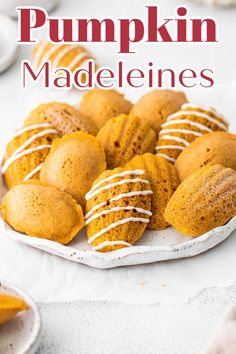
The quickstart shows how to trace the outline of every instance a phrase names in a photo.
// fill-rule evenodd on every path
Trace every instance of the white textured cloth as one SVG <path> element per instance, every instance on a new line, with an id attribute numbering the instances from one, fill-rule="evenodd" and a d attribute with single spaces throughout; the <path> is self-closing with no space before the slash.
<path id="1" fill-rule="evenodd" d="M 214 334 L 211 340 L 207 350 L 206 354 L 235 354 L 236 352 L 236 305 L 235 305 L 229 309 L 224 316 L 220 322 L 216 332 Z"/>

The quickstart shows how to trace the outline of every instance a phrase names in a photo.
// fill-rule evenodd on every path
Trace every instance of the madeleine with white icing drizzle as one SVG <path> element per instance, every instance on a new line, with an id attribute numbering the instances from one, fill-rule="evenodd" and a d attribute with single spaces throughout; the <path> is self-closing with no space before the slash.
<path id="1" fill-rule="evenodd" d="M 106 252 L 113 251 L 122 248 L 132 246 L 143 234 L 150 220 L 151 214 L 151 196 L 153 193 L 150 187 L 149 181 L 143 177 L 145 171 L 138 169 L 131 169 L 118 168 L 103 172 L 93 184 L 92 188 L 86 195 L 86 208 L 85 223 L 87 226 L 87 231 L 88 241 L 91 245 L 93 250 L 97 251 Z"/>
<path id="2" fill-rule="evenodd" d="M 34 66 L 37 68 L 43 63 L 47 60 L 51 62 L 52 69 L 56 69 L 60 67 L 65 67 L 69 69 L 73 72 L 83 66 L 85 62 L 93 58 L 91 54 L 88 50 L 81 46 L 76 44 L 64 44 L 66 43 L 54 44 L 43 40 L 38 43 L 34 48 L 32 54 Z"/>
<path id="3" fill-rule="evenodd" d="M 52 127 L 52 125 L 48 123 L 40 123 L 38 124 L 28 125 L 14 132 L 8 140 L 9 141 L 7 145 L 5 155 L 2 164 L 1 171 L 4 176 L 6 184 L 10 188 L 20 182 L 39 177 L 39 173 L 43 165 L 43 163 L 50 150 L 51 146 L 53 140 L 58 137 L 58 131 Z"/>
<path id="4" fill-rule="evenodd" d="M 181 152 L 197 138 L 215 131 L 228 131 L 228 124 L 221 114 L 219 114 L 214 108 L 206 108 L 189 103 L 187 103 L 182 105 L 181 110 L 169 116 L 166 121 L 162 126 L 156 148 L 156 155 L 163 157 L 170 162 L 174 164 Z"/>

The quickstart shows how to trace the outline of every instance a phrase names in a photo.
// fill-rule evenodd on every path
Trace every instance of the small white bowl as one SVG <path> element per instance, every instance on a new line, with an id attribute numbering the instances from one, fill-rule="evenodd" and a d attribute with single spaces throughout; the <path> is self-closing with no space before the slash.
<path id="1" fill-rule="evenodd" d="M 41 319 L 39 311 L 34 301 L 23 291 L 8 283 L 4 281 L 0 281 L 0 294 L 5 293 L 15 296 L 19 297 L 26 302 L 30 309 L 18 314 L 15 318 L 5 324 L 0 326 L 0 354 L 35 354 L 39 344 L 41 328 Z"/>

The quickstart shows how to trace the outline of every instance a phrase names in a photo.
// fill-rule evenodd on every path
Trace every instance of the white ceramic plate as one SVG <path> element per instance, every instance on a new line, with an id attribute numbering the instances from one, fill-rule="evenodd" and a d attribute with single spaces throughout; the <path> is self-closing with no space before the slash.
<path id="1" fill-rule="evenodd" d="M 6 70 L 14 61 L 16 57 L 17 53 L 17 49 L 18 49 L 16 41 L 17 37 L 17 24 L 7 16 L 0 13 L 0 73 Z"/>
<path id="2" fill-rule="evenodd" d="M 188 257 L 191 257 L 204 252 L 212 248 L 226 239 L 236 228 L 236 216 L 225 225 L 217 228 L 197 238 L 186 237 L 178 233 L 171 227 L 161 231 L 155 231 L 147 230 L 135 246 L 118 250 L 110 253 L 103 253 L 92 251 L 89 246 L 86 239 L 85 231 L 83 230 L 70 245 L 65 246 L 55 242 L 51 241 L 27 236 L 14 230 L 1 219 L 1 223 L 4 233 L 9 237 L 15 240 L 50 253 L 78 263 L 82 263 L 96 268 L 105 269 L 129 265 L 135 265 Z"/>
<path id="3" fill-rule="evenodd" d="M 18 296 L 26 302 L 29 306 L 29 310 L 23 312 L 18 314 L 14 319 L 5 324 L 0 326 L 0 354 L 34 354 L 38 348 L 40 336 L 41 325 L 41 321 L 39 312 L 35 304 L 31 298 L 27 294 L 21 290 L 3 281 L 0 281 L 0 294 L 5 293 L 10 294 L 8 295 Z"/>

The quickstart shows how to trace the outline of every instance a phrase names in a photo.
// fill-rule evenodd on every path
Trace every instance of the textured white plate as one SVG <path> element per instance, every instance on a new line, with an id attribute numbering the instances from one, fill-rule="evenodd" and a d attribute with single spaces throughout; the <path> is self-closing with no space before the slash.
<path id="1" fill-rule="evenodd" d="M 5 293 L 10 294 L 8 295 L 18 296 L 26 302 L 29 306 L 29 310 L 23 312 L 18 314 L 14 319 L 5 324 L 0 326 L 0 354 L 34 354 L 38 347 L 40 336 L 41 325 L 41 321 L 38 309 L 33 301 L 26 293 L 12 285 L 9 284 L 3 281 L 0 281 L 0 294 Z"/>
<path id="2" fill-rule="evenodd" d="M 92 251 L 86 240 L 85 231 L 83 230 L 70 245 L 65 246 L 55 242 L 51 241 L 27 236 L 15 231 L 1 219 L 1 224 L 7 236 L 15 240 L 50 253 L 78 263 L 82 263 L 96 268 L 105 269 L 129 265 L 143 264 L 180 258 L 191 257 L 204 252 L 212 248 L 227 238 L 236 228 L 236 216 L 225 225 L 217 228 L 197 238 L 192 238 L 183 236 L 170 227 L 162 231 L 146 231 L 135 246 L 118 250 L 110 253 L 103 253 Z"/>
<path id="3" fill-rule="evenodd" d="M 17 34 L 17 26 L 15 22 L 5 15 L 4 15 L 0 13 L 0 73 L 6 70 L 14 61 L 16 57 L 17 51 L 17 46 L 16 42 Z"/>

